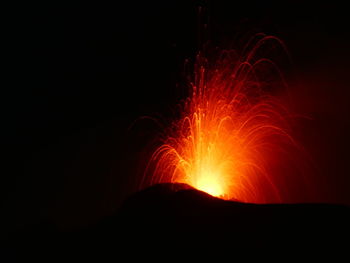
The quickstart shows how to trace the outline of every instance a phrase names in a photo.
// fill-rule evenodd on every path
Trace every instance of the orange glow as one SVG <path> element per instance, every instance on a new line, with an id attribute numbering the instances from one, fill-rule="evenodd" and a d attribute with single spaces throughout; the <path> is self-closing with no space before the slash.
<path id="1" fill-rule="evenodd" d="M 197 182 L 196 186 L 198 189 L 208 193 L 214 196 L 218 196 L 219 197 L 224 195 L 224 192 L 222 187 L 220 184 L 219 180 L 217 180 L 218 176 L 214 175 L 202 175 L 204 176 L 200 176 L 200 178 Z"/>
<path id="2" fill-rule="evenodd" d="M 265 58 L 256 59 L 260 47 L 270 41 L 281 44 L 278 39 L 271 37 L 265 37 L 258 40 L 242 60 L 233 58 L 230 52 L 226 52 L 217 60 L 211 64 L 202 56 L 198 55 L 195 66 L 195 72 L 191 87 L 191 94 L 183 104 L 181 118 L 173 123 L 169 129 L 164 131 L 163 144 L 153 154 L 145 174 L 152 173 L 150 183 L 175 182 L 186 183 L 209 194 L 226 199 L 235 199 L 246 202 L 265 203 L 267 194 L 273 202 L 281 202 L 281 196 L 275 179 L 270 170 L 270 161 L 278 159 L 281 152 L 288 151 L 288 147 L 293 146 L 294 142 L 289 134 L 287 121 L 288 113 L 277 98 L 271 95 L 264 89 L 266 81 L 258 77 L 255 69 L 259 66 L 276 69 L 275 63 Z M 282 81 L 278 82 L 283 84 L 283 78 L 278 74 L 274 75 Z"/>

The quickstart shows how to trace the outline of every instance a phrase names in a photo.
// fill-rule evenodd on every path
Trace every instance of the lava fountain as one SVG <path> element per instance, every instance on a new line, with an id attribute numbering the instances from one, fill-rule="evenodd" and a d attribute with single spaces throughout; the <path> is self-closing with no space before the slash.
<path id="1" fill-rule="evenodd" d="M 282 180 L 272 173 L 271 165 L 283 159 L 289 149 L 298 147 L 291 135 L 289 125 L 289 112 L 280 100 L 265 88 L 268 82 L 257 74 L 257 68 L 269 68 L 273 69 L 275 76 L 281 80 L 279 85 L 283 85 L 284 81 L 276 64 L 265 56 L 258 58 L 262 46 L 272 42 L 284 47 L 279 39 L 269 36 L 257 36 L 255 40 L 247 45 L 247 49 L 241 57 L 235 59 L 231 52 L 221 52 L 221 56 L 211 63 L 203 55 L 198 54 L 196 59 L 188 98 L 181 105 L 181 117 L 164 130 L 161 138 L 163 143 L 153 153 L 143 178 L 143 182 L 148 180 L 148 184 L 171 182 L 185 183 L 210 194 L 225 199 L 234 199 L 245 202 L 265 203 L 267 194 L 273 202 L 282 202 L 279 184 Z"/>

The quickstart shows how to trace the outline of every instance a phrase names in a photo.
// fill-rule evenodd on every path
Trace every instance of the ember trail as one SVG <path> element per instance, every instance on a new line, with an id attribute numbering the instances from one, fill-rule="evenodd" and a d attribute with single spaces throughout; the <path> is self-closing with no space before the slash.
<path id="1" fill-rule="evenodd" d="M 167 182 L 174 182 L 185 183 L 214 196 L 226 199 L 234 199 L 245 202 L 265 203 L 267 195 L 272 196 L 273 202 L 281 202 L 280 190 L 276 182 L 281 180 L 271 172 L 270 161 L 283 157 L 280 152 L 288 152 L 288 148 L 297 146 L 290 134 L 288 123 L 288 112 L 279 99 L 265 90 L 267 81 L 256 74 L 256 68 L 261 67 L 273 70 L 275 77 L 280 79 L 283 84 L 283 80 L 276 65 L 266 57 L 258 57 L 259 50 L 265 45 L 276 44 L 283 48 L 283 44 L 277 38 L 269 36 L 256 36 L 247 46 L 247 50 L 243 56 L 238 56 L 233 52 L 222 52 L 218 58 L 211 62 L 201 54 L 197 56 L 192 79 L 190 94 L 182 106 L 181 118 L 174 121 L 161 137 L 163 144 L 155 150 L 144 175 L 144 180 L 152 184 Z"/>

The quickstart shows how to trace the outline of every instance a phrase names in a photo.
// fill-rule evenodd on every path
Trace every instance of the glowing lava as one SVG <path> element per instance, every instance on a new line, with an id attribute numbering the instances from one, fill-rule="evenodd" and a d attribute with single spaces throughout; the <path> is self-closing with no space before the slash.
<path id="1" fill-rule="evenodd" d="M 202 175 L 204 176 L 200 176 L 200 178 L 197 183 L 197 187 L 198 189 L 206 192 L 214 196 L 223 196 L 224 194 L 223 189 L 220 184 L 219 181 L 218 179 L 217 181 L 218 176 L 214 175 Z"/>
<path id="2" fill-rule="evenodd" d="M 170 128 L 164 131 L 163 143 L 153 154 L 145 174 L 152 173 L 150 184 L 166 182 L 173 182 L 186 183 L 196 188 L 212 195 L 227 199 L 236 199 L 241 201 L 262 203 L 266 201 L 267 194 L 275 202 L 282 201 L 276 179 L 271 172 L 270 165 L 271 161 L 279 158 L 294 142 L 288 131 L 287 112 L 280 101 L 265 90 L 266 81 L 261 79 L 256 72 L 257 67 L 276 68 L 273 62 L 265 58 L 256 59 L 259 48 L 267 42 L 272 41 L 280 43 L 278 39 L 271 37 L 263 37 L 240 59 L 234 58 L 230 52 L 226 52 L 218 59 L 211 63 L 202 56 L 198 54 L 195 66 L 195 72 L 191 85 L 192 89 L 190 95 L 183 105 L 181 118 L 173 122 Z M 277 78 L 282 77 L 277 73 Z"/>

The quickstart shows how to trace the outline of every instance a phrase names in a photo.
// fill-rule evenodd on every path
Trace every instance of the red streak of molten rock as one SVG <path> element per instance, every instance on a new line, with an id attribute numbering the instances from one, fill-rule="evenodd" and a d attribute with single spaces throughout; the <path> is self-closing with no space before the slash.
<path id="1" fill-rule="evenodd" d="M 174 122 L 169 130 L 165 132 L 164 143 L 153 154 L 147 170 L 151 169 L 153 174 L 151 184 L 167 182 L 175 182 L 186 183 L 209 194 L 226 199 L 234 199 L 246 202 L 264 203 L 266 194 L 273 197 L 273 202 L 282 202 L 279 190 L 269 167 L 270 160 L 278 158 L 280 152 L 288 151 L 288 147 L 294 147 L 295 143 L 289 134 L 287 121 L 288 113 L 278 100 L 263 90 L 263 81 L 259 80 L 255 73 L 256 68 L 265 64 L 271 66 L 275 66 L 272 62 L 264 58 L 256 59 L 256 52 L 267 40 L 280 41 L 272 37 L 266 37 L 259 40 L 255 46 L 249 51 L 243 61 L 238 62 L 230 57 L 229 52 L 217 61 L 214 67 L 209 67 L 206 59 L 198 55 L 195 67 L 195 74 L 191 93 L 183 106 L 182 118 Z"/>

